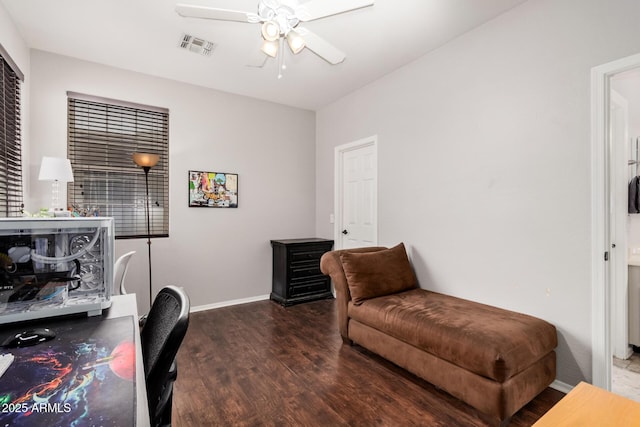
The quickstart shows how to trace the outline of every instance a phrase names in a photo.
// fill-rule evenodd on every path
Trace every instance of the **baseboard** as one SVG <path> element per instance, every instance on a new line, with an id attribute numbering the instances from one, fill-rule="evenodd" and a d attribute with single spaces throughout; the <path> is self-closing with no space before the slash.
<path id="1" fill-rule="evenodd" d="M 196 312 L 203 311 L 225 307 L 243 304 L 265 300 L 269 300 L 269 294 L 265 294 L 267 295 L 262 295 L 248 298 L 232 300 L 216 303 L 198 306 L 192 306 L 189 312 Z"/>
<path id="2" fill-rule="evenodd" d="M 556 380 L 548 387 L 550 387 L 564 393 L 568 393 L 575 387 L 566 383 Z"/>

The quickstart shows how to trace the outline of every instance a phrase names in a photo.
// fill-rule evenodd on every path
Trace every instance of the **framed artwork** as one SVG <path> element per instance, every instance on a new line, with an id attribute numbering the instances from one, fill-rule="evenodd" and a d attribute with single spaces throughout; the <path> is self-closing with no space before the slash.
<path id="1" fill-rule="evenodd" d="M 195 171 L 188 171 L 189 179 L 189 207 L 233 208 L 238 208 L 238 174 L 219 172 Z"/>

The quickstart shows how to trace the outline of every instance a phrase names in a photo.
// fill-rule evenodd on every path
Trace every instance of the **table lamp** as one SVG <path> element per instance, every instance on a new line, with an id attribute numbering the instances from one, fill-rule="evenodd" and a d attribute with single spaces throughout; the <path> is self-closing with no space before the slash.
<path id="1" fill-rule="evenodd" d="M 44 156 L 42 159 L 38 180 L 43 181 L 52 181 L 52 194 L 51 211 L 63 211 L 60 205 L 59 196 L 59 183 L 62 182 L 66 183 L 75 181 L 74 180 L 72 169 L 70 160 L 65 158 L 48 157 Z"/>

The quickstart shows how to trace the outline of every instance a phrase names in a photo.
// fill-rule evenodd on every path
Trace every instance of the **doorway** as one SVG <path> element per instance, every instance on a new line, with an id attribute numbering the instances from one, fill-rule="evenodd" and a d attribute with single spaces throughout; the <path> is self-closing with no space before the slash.
<path id="1" fill-rule="evenodd" d="M 347 249 L 351 248 L 377 245 L 378 238 L 377 225 L 377 137 L 374 136 L 335 147 L 335 210 L 334 237 L 336 249 Z"/>
<path id="2" fill-rule="evenodd" d="M 620 307 L 626 296 L 626 278 L 627 242 L 625 218 L 627 213 L 624 195 L 626 191 L 627 163 L 623 159 L 630 154 L 626 148 L 614 144 L 614 140 L 626 143 L 628 139 L 626 135 L 621 135 L 622 123 L 624 119 L 624 102 L 614 98 L 611 93 L 611 79 L 615 76 L 640 67 L 640 55 L 634 55 L 592 69 L 591 89 L 592 99 L 592 180 L 591 184 L 592 192 L 592 381 L 594 385 L 610 390 L 612 386 L 612 362 L 614 353 L 625 353 L 624 345 L 620 342 L 626 338 L 626 329 L 622 324 L 627 312 L 626 306 Z M 619 328 L 625 329 L 622 333 Z"/>
<path id="3" fill-rule="evenodd" d="M 640 259 L 635 255 L 640 253 L 640 216 L 634 206 L 633 213 L 629 213 L 629 183 L 640 174 L 638 138 L 640 134 L 640 67 L 618 73 L 610 77 L 610 133 L 612 157 L 612 190 L 615 218 L 612 217 L 612 241 L 616 246 L 617 256 L 612 267 L 612 328 L 611 332 L 613 359 L 612 376 L 612 391 L 633 400 L 640 401 L 640 353 L 634 353 L 632 345 L 640 345 L 640 338 L 636 332 L 640 327 L 640 299 L 637 294 L 640 289 Z"/>

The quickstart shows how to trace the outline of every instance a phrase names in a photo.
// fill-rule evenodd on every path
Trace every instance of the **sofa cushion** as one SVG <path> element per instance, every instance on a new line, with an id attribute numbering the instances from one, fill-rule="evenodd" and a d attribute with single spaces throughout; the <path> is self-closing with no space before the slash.
<path id="1" fill-rule="evenodd" d="M 348 312 L 349 317 L 454 364 L 482 376 L 502 382 L 525 369 L 554 349 L 557 344 L 557 334 L 554 326 L 543 320 L 530 316 L 422 289 L 408 291 L 366 300 L 361 305 L 349 304 Z"/>
<path id="2" fill-rule="evenodd" d="M 357 305 L 368 299 L 391 294 L 415 288 L 417 287 L 417 281 L 407 256 L 404 245 L 400 243 L 396 247 L 375 252 L 360 253 L 342 252 L 340 257 L 353 303 Z"/>

